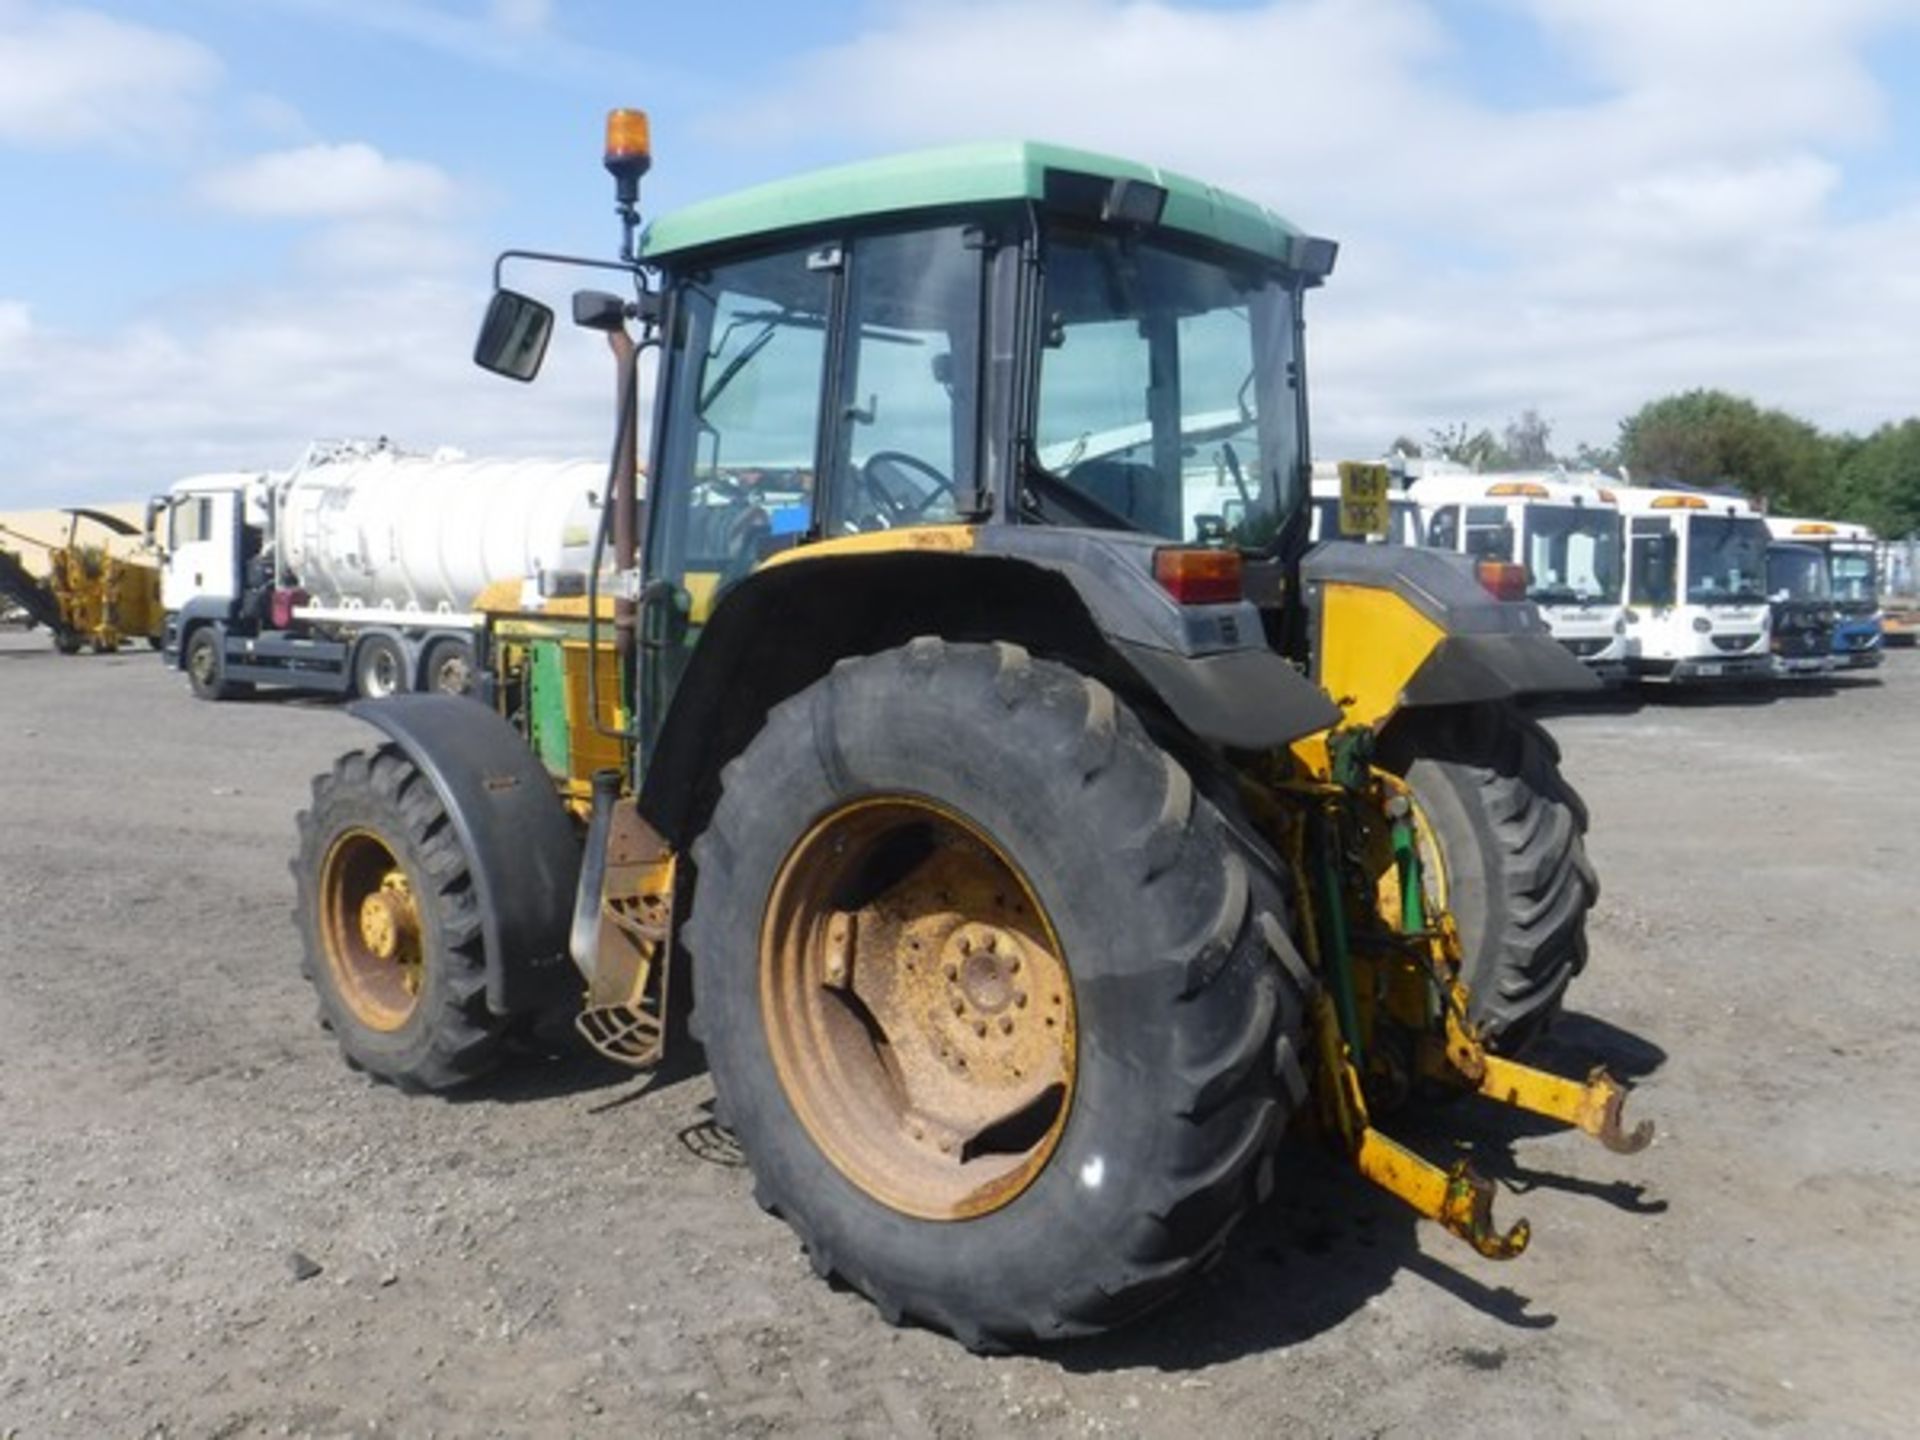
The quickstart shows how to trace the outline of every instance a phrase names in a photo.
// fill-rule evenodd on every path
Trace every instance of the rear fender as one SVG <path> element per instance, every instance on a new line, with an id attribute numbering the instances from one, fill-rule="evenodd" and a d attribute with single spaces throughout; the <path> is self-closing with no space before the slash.
<path id="1" fill-rule="evenodd" d="M 1319 546 L 1302 561 L 1301 572 L 1308 602 L 1314 677 L 1342 709 L 1343 723 L 1379 729 L 1401 710 L 1503 699 L 1529 693 L 1584 692 L 1600 688 L 1600 682 L 1554 638 L 1536 605 L 1497 600 L 1478 583 L 1469 557 L 1420 548 L 1334 542 Z"/>
<path id="2" fill-rule="evenodd" d="M 568 955 L 568 938 L 581 862 L 581 839 L 550 778 L 519 734 L 494 712 L 462 696 L 411 694 L 350 704 L 350 712 L 385 734 L 431 782 L 453 825 L 468 862 L 483 932 L 488 1008 L 498 1015 L 524 1014 L 577 998 L 583 984 Z"/>
<path id="3" fill-rule="evenodd" d="M 718 771 L 750 743 L 772 706 L 823 677 L 840 658 L 883 652 L 926 634 L 957 642 L 1005 641 L 1074 666 L 1147 710 L 1164 712 L 1188 745 L 1248 750 L 1274 749 L 1334 723 L 1339 715 L 1321 691 L 1265 644 L 1257 613 L 1249 606 L 1206 607 L 1229 614 L 1182 613 L 1146 576 L 1080 538 L 1058 554 L 1008 553 L 1013 546 L 995 530 L 991 539 L 1007 549 L 918 546 L 881 552 L 873 536 L 859 536 L 857 547 L 833 540 L 797 551 L 732 587 L 716 605 L 689 661 L 649 756 L 639 803 L 643 816 L 677 848 L 690 844 L 717 794 Z M 1219 634 L 1225 619 L 1234 620 L 1232 641 Z"/>

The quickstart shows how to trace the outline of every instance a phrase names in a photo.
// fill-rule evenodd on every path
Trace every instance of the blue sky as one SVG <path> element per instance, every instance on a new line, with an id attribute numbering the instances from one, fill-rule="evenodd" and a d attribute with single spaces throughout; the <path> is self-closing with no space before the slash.
<path id="1" fill-rule="evenodd" d="M 540 388 L 506 391 L 466 362 L 491 252 L 512 243 L 605 252 L 616 238 L 597 142 L 605 108 L 634 103 L 652 111 L 657 158 L 645 195 L 653 211 L 811 165 L 942 141 L 1022 134 L 1086 144 L 1173 165 L 1242 190 L 1344 243 L 1340 269 L 1313 316 L 1316 441 L 1323 454 L 1371 454 L 1397 434 L 1542 409 L 1562 442 L 1610 439 L 1617 418 L 1664 390 L 1713 383 L 1852 429 L 1920 408 L 1920 0 L 1753 0 L 1737 7 L 1652 0 L 1018 0 L 667 4 L 580 0 L 174 0 L 86 6 L 51 0 L 0 0 L 0 506 L 139 495 L 199 468 L 287 464 L 312 435 L 386 433 L 423 449 L 448 442 L 481 452 L 595 454 L 604 446 L 606 369 L 587 338 L 568 336 Z"/>

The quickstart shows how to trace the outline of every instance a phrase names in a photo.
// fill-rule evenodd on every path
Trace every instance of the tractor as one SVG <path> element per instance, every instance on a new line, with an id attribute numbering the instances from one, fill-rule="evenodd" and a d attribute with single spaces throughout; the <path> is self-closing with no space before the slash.
<path id="1" fill-rule="evenodd" d="M 509 263 L 568 262 L 617 274 L 619 289 L 576 291 L 571 314 L 613 350 L 618 400 L 604 523 L 587 573 L 542 573 L 486 592 L 481 699 L 407 695 L 355 707 L 383 737 L 316 778 L 294 861 L 304 968 L 348 1062 L 405 1090 L 446 1091 L 500 1065 L 518 1032 L 564 1014 L 599 1053 L 643 1071 L 696 1041 L 761 1205 L 797 1230 L 816 1269 L 864 1292 L 888 1320 L 929 1325 L 985 1350 L 1100 1332 L 1147 1311 L 1212 1262 L 1309 1132 L 1487 1256 L 1518 1255 L 1529 1232 L 1494 1224 L 1489 1183 L 1463 1162 L 1436 1166 L 1376 1127 L 1401 1107 L 1464 1091 L 1560 1120 L 1626 1152 L 1650 1137 L 1622 1125 L 1623 1086 L 1602 1071 L 1571 1081 L 1514 1058 L 1549 1023 L 1586 955 L 1585 918 L 1598 890 L 1582 844 L 1588 816 L 1519 696 L 1592 686 L 1531 605 L 1499 600 L 1468 558 L 1386 545 L 1311 544 L 1303 299 L 1331 273 L 1337 248 L 1250 202 L 1165 170 L 1037 143 L 978 144 L 835 168 L 641 221 L 637 195 L 652 154 L 644 112 L 614 111 L 605 148 L 623 233 L 617 260 L 505 252 L 474 358 L 515 381 L 534 378 L 555 324 L 552 308 L 502 282 Z M 1351 467 L 1343 530 L 1370 529 L 1385 477 Z M 640 356 L 656 351 L 647 455 L 639 450 Z"/>

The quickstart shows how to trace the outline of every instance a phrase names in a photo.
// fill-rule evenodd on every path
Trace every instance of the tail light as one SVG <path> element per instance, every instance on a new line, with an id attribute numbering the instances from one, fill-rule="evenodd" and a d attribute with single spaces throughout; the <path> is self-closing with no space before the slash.
<path id="1" fill-rule="evenodd" d="M 1238 551 L 1227 549 L 1164 547 L 1154 551 L 1153 574 L 1156 581 L 1179 605 L 1199 605 L 1237 602 L 1242 598 L 1242 560 Z"/>
<path id="2" fill-rule="evenodd" d="M 1526 598 L 1528 579 L 1526 567 L 1516 563 L 1483 559 L 1477 563 L 1477 576 L 1481 585 L 1495 598 L 1502 601 L 1521 601 Z"/>

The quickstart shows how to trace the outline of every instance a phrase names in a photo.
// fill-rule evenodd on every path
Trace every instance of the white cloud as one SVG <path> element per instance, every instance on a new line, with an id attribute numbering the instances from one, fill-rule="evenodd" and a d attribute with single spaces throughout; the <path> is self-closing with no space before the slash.
<path id="1" fill-rule="evenodd" d="M 553 0 L 491 0 L 490 10 L 495 23 L 510 29 L 525 31 L 544 29 L 551 20 L 554 7 Z"/>
<path id="2" fill-rule="evenodd" d="M 379 218 L 434 218 L 448 213 L 455 196 L 455 185 L 443 171 L 425 162 L 389 158 L 367 143 L 318 144 L 259 155 L 201 178 L 196 193 L 209 204 L 235 214 L 259 218 L 354 219 Z"/>
<path id="3" fill-rule="evenodd" d="M 1344 245 L 1339 272 L 1312 304 L 1317 448 L 1355 452 L 1456 419 L 1495 423 L 1531 404 L 1557 419 L 1559 441 L 1612 439 L 1615 420 L 1667 388 L 1718 383 L 1838 426 L 1912 413 L 1920 364 L 1920 304 L 1913 269 L 1920 219 L 1912 210 L 1842 218 L 1847 166 L 1883 139 L 1889 106 L 1865 59 L 1888 26 L 1920 21 L 1916 0 L 1754 0 L 1736 8 L 1654 0 L 1506 0 L 1584 83 L 1580 97 L 1522 109 L 1493 104 L 1448 77 L 1461 55 L 1444 6 L 1424 0 L 1287 0 L 1239 9 L 1185 9 L 1157 0 L 992 0 L 964 7 L 883 3 L 864 34 L 797 59 L 781 84 L 712 113 L 708 132 L 745 148 L 829 144 L 857 153 L 1011 133 L 1061 140 L 1168 164 L 1249 194 Z"/>
<path id="4" fill-rule="evenodd" d="M 469 359 L 486 292 L 482 284 L 457 284 L 417 271 L 373 279 L 359 275 L 221 297 L 220 305 L 138 318 L 104 334 L 67 333 L 28 325 L 24 306 L 0 299 L 0 433 L 10 437 L 0 476 L 0 508 L 141 497 L 195 471 L 289 465 L 313 437 L 386 435 L 415 450 L 453 444 L 477 454 L 604 456 L 611 435 L 611 364 L 599 337 L 564 326 L 555 336 L 544 375 L 532 386 L 517 386 L 480 372 Z M 472 256 L 456 274 L 480 281 L 485 268 Z"/>
<path id="5" fill-rule="evenodd" d="M 82 9 L 0 0 L 0 144 L 32 148 L 62 148 L 99 144 L 129 152 L 178 147 L 199 123 L 201 102 L 221 76 L 221 65 L 209 49 L 183 36 Z"/>

